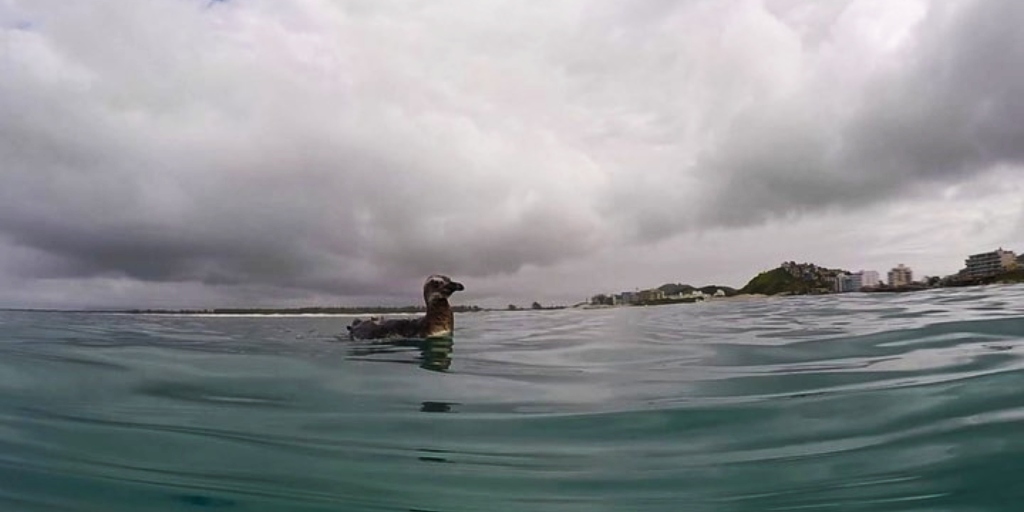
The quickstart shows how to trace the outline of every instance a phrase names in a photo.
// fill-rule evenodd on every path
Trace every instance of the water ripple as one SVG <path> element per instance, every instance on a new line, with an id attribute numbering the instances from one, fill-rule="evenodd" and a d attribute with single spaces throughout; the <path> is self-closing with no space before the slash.
<path id="1" fill-rule="evenodd" d="M 300 510 L 460 511 L 895 510 L 1015 510 L 1024 455 L 1024 286 L 992 286 L 913 293 L 732 300 L 664 307 L 462 314 L 455 343 L 357 343 L 338 338 L 348 317 L 251 318 L 0 312 L 0 510 Z"/>

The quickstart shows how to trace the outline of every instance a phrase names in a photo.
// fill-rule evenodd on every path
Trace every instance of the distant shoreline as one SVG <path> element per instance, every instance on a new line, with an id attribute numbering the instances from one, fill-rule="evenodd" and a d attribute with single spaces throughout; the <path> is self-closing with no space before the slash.
<path id="1" fill-rule="evenodd" d="M 0 312 L 87 314 L 216 317 L 353 317 L 371 315 L 412 315 L 424 313 L 424 309 L 418 306 L 392 307 L 367 307 L 322 308 L 314 307 L 292 308 L 225 308 L 203 309 L 141 309 L 137 308 L 97 309 L 17 308 L 0 307 Z M 605 305 L 582 303 L 571 306 L 560 306 L 536 308 L 487 308 L 476 306 L 452 306 L 455 313 L 544 311 L 570 309 L 588 310 L 717 302 L 729 302 L 784 297 L 813 296 L 848 296 L 852 293 L 828 293 L 816 294 L 782 293 L 775 294 L 741 293 L 736 295 L 709 298 L 701 301 L 683 300 L 668 300 L 651 303 Z M 1009 286 L 1023 284 L 1018 282 L 996 282 L 949 286 L 882 288 L 871 289 L 858 292 L 865 295 L 910 293 L 933 290 L 972 288 L 987 286 Z"/>

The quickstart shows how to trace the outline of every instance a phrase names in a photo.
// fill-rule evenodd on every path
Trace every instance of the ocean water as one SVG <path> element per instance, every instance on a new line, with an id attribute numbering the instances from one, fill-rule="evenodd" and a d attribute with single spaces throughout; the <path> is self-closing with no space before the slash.
<path id="1" fill-rule="evenodd" d="M 1024 509 L 1024 286 L 943 290 L 915 293 L 733 300 L 662 307 L 461 314 L 452 344 L 359 344 L 338 339 L 350 317 L 222 317 L 0 312 L 0 511 L 559 511 L 1014 511 Z"/>

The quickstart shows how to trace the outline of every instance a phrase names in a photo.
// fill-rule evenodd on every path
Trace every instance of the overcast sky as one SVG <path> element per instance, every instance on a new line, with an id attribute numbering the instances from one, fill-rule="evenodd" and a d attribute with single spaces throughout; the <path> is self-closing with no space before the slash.
<path id="1" fill-rule="evenodd" d="M 424 277 L 443 272 L 466 284 L 456 303 L 574 303 L 596 293 L 651 287 L 667 282 L 741 286 L 755 274 L 790 259 L 855 270 L 910 265 L 917 276 L 953 274 L 971 253 L 1003 248 L 1024 250 L 1024 1 L 834 0 L 449 1 L 324 0 L 0 0 L 0 307 L 181 307 L 416 303 Z"/>

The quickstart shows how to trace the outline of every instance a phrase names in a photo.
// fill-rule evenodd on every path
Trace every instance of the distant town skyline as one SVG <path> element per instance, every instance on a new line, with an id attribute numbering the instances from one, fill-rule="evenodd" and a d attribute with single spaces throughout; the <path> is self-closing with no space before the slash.
<path id="1" fill-rule="evenodd" d="M 467 286 L 459 302 L 484 305 L 572 303 L 598 290 L 630 289 L 669 281 L 740 286 L 754 274 L 793 258 L 839 267 L 887 271 L 901 261 L 922 276 L 957 272 L 966 255 L 1000 246 L 1024 250 L 1024 74 L 1018 70 L 1024 57 L 1024 2 L 1000 0 L 981 2 L 768 0 L 756 2 L 622 2 L 579 0 L 556 2 L 269 2 L 189 0 L 91 0 L 88 7 L 30 0 L 6 0 L 0 11 L 0 307 L 171 308 L 415 304 L 423 279 L 434 272 L 452 275 Z"/>
<path id="2" fill-rule="evenodd" d="M 812 262 L 784 261 L 777 267 L 765 271 L 780 269 L 798 279 L 820 282 L 824 287 L 813 286 L 814 291 L 829 293 L 842 293 L 890 289 L 895 290 L 922 285 L 926 287 L 969 284 L 974 280 L 987 278 L 1024 268 L 1024 255 L 1019 255 L 1014 251 L 1000 247 L 994 250 L 971 254 L 964 259 L 964 266 L 956 272 L 942 275 L 915 275 L 912 267 L 900 262 L 884 273 L 885 279 L 877 270 L 833 267 Z M 640 288 L 615 292 L 602 292 L 584 301 L 594 305 L 616 305 L 645 304 L 665 301 L 691 299 L 699 300 L 733 294 L 734 290 L 725 291 L 721 283 L 665 283 L 656 287 Z M 736 286 L 735 293 L 759 293 L 745 290 L 746 285 Z M 679 289 L 674 292 L 664 292 L 665 286 Z"/>

